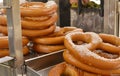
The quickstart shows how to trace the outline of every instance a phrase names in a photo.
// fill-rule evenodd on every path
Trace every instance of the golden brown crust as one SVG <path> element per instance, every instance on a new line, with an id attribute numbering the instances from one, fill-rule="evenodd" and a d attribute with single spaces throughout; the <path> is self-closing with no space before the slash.
<path id="1" fill-rule="evenodd" d="M 99 34 L 100 38 L 101 37 L 103 41 L 104 42 L 100 44 L 99 48 L 104 50 L 105 51 L 112 53 L 120 54 L 118 53 L 120 53 L 120 46 L 119 48 L 120 44 L 120 38 L 116 36 L 108 34 Z"/>
<path id="2" fill-rule="evenodd" d="M 21 4 L 20 11 L 21 9 L 21 16 L 24 17 L 24 16 L 31 17 L 36 17 L 40 16 L 49 15 L 57 11 L 57 4 L 53 1 L 48 1 L 47 3 L 37 2 L 28 2 Z"/>
<path id="3" fill-rule="evenodd" d="M 0 15 L 0 25 L 7 25 L 6 15 Z"/>
<path id="4" fill-rule="evenodd" d="M 64 76 L 79 76 L 80 74 L 79 73 L 79 69 L 78 69 L 75 67 L 71 65 L 66 63 L 66 67 L 64 72 L 63 73 Z"/>
<path id="5" fill-rule="evenodd" d="M 45 36 L 53 32 L 54 32 L 56 26 L 55 25 L 51 25 L 51 26 L 45 29 L 39 30 L 34 30 L 22 29 L 22 34 L 23 36 L 32 37 L 38 37 Z M 5 26 L 0 26 L 0 32 L 6 34 L 7 35 L 8 34 L 7 27 Z"/>
<path id="6" fill-rule="evenodd" d="M 20 13 L 22 17 L 36 17 L 48 15 L 52 14 L 56 12 L 58 7 L 56 3 L 53 1 L 49 1 L 45 3 L 41 2 L 26 2 L 21 4 L 20 7 Z M 2 13 L 5 14 L 6 12 L 5 8 L 4 10 L 3 8 Z"/>
<path id="7" fill-rule="evenodd" d="M 10 54 L 8 49 L 0 49 L 0 57 L 9 56 L 9 54 Z M 24 46 L 26 47 L 23 47 L 22 52 L 23 50 L 23 55 L 27 55 L 29 52 L 29 51 L 28 47 Z"/>
<path id="8" fill-rule="evenodd" d="M 8 45 L 8 36 L 4 36 L 0 37 L 0 48 L 9 48 Z M 22 37 L 22 46 L 26 46 L 29 41 L 28 38 L 24 37 Z"/>
<path id="9" fill-rule="evenodd" d="M 22 29 L 22 34 L 23 36 L 32 37 L 38 37 L 45 36 L 53 32 L 54 31 L 56 26 L 54 25 L 52 25 L 46 29 L 38 30 L 32 30 Z"/>
<path id="10" fill-rule="evenodd" d="M 92 73 L 84 70 L 79 69 L 74 66 L 70 64 L 65 62 L 60 62 L 62 63 L 57 64 L 51 68 L 49 72 L 48 71 L 48 76 L 112 76 L 110 75 L 104 75 Z"/>
<path id="11" fill-rule="evenodd" d="M 50 16 L 46 16 L 34 17 L 22 17 L 23 20 L 34 21 L 44 21 L 50 19 L 51 15 Z"/>
<path id="12" fill-rule="evenodd" d="M 58 17 L 56 13 L 55 13 L 52 15 L 51 16 L 48 20 L 42 21 L 30 20 L 26 20 L 23 18 L 22 17 L 21 24 L 23 29 L 33 29 L 31 30 L 36 29 L 43 29 L 49 27 L 54 24 L 56 23 L 54 22 L 56 22 Z M 0 24 L 1 25 L 5 25 L 6 27 L 7 23 L 7 19 L 6 16 L 0 16 L 0 21 L 1 19 Z"/>
<path id="13" fill-rule="evenodd" d="M 36 29 L 45 28 L 51 26 L 53 23 L 54 25 L 57 20 L 57 18 L 58 18 L 56 13 L 52 15 L 48 20 L 42 21 L 34 21 L 26 20 L 22 19 L 21 22 L 22 28 L 27 29 Z"/>
<path id="14" fill-rule="evenodd" d="M 8 35 L 7 27 L 5 26 L 0 25 L 0 33 L 2 33 L 6 35 Z"/>
<path id="15" fill-rule="evenodd" d="M 46 45 L 34 44 L 33 47 L 34 50 L 40 53 L 48 53 L 60 50 L 65 49 L 65 46 L 63 45 Z"/>
<path id="16" fill-rule="evenodd" d="M 74 67 L 64 62 L 61 63 L 56 65 L 49 71 L 48 76 L 79 76 L 79 71 Z"/>
<path id="17" fill-rule="evenodd" d="M 107 70 L 93 67 L 94 66 L 87 65 L 82 62 L 78 60 L 73 56 L 70 54 L 68 50 L 65 50 L 63 54 L 63 56 L 66 62 L 68 62 L 68 63 L 77 67 L 82 70 L 83 70 L 94 73 L 102 75 L 106 75 L 104 76 L 108 75 L 115 74 L 120 74 L 120 69 Z"/>
<path id="18" fill-rule="evenodd" d="M 83 32 L 84 31 L 80 28 L 72 27 L 63 27 L 61 28 L 57 31 L 56 31 L 53 33 L 49 35 L 48 36 L 48 37 L 61 36 L 65 36 L 67 33 L 75 31 Z"/>
<path id="19" fill-rule="evenodd" d="M 114 45 L 119 46 L 120 44 L 120 38 L 114 35 L 110 34 L 99 33 L 101 34 L 98 35 L 102 38 L 103 42 L 110 43 Z"/>
<path id="20" fill-rule="evenodd" d="M 56 45 L 61 44 L 65 43 L 64 42 L 64 36 L 61 36 L 57 37 L 50 37 L 40 38 L 36 38 L 32 40 L 34 43 L 41 44 L 47 44 L 45 45 L 54 44 L 58 44 Z"/>
<path id="21" fill-rule="evenodd" d="M 49 71 L 48 76 L 61 76 L 61 74 L 65 71 L 66 65 L 66 63 L 64 62 L 62 63 L 61 63 L 57 65 L 56 65 Z"/>
<path id="22" fill-rule="evenodd" d="M 91 66 L 101 69 L 107 69 L 109 70 L 116 69 L 120 68 L 120 57 L 113 59 L 105 58 L 98 55 L 93 52 L 91 52 L 98 48 L 100 49 L 99 46 L 102 42 L 102 40 L 99 36 L 98 34 L 91 32 L 84 32 L 86 33 L 78 32 L 74 32 L 72 33 L 67 34 L 65 38 L 64 43 L 66 47 L 75 58 L 80 61 L 90 66 Z M 79 40 L 84 42 L 87 44 L 83 45 L 77 45 L 72 42 L 76 40 L 79 41 Z"/>

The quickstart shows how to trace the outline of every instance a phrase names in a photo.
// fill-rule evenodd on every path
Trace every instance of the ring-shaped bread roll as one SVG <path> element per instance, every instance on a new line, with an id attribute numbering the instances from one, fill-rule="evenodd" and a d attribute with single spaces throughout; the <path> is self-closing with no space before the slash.
<path id="1" fill-rule="evenodd" d="M 9 54 L 9 49 L 0 49 L 0 57 L 9 56 L 10 52 Z M 23 55 L 27 55 L 29 52 L 29 50 L 27 46 L 24 46 L 22 50 L 23 51 Z"/>
<path id="2" fill-rule="evenodd" d="M 41 2 L 28 2 L 21 4 L 20 8 L 21 12 L 21 16 L 23 17 L 27 16 L 28 17 L 37 17 L 41 16 L 48 15 L 52 14 L 57 11 L 57 4 L 53 1 L 49 1 L 45 3 Z"/>
<path id="3" fill-rule="evenodd" d="M 41 44 L 63 44 L 64 42 L 64 36 L 61 36 L 57 37 L 50 37 L 40 38 L 36 38 L 32 40 L 34 43 Z"/>
<path id="4" fill-rule="evenodd" d="M 38 30 L 34 30 L 22 29 L 22 36 L 33 37 L 38 37 L 47 35 L 53 32 L 54 32 L 56 26 L 54 25 L 52 25 L 46 29 Z M 5 26 L 0 26 L 0 32 L 7 35 L 8 34 L 7 27 Z"/>
<path id="5" fill-rule="evenodd" d="M 61 27 L 63 28 L 59 28 L 57 32 L 56 30 L 53 34 L 48 35 L 51 37 L 56 36 L 63 36 L 68 33 L 74 31 L 84 32 L 83 31 L 81 28 L 71 27 Z"/>
<path id="6" fill-rule="evenodd" d="M 58 51 L 66 48 L 65 47 L 64 45 L 46 45 L 34 44 L 33 47 L 33 49 L 39 53 L 48 53 Z"/>
<path id="7" fill-rule="evenodd" d="M 22 34 L 23 36 L 32 37 L 38 37 L 45 36 L 54 32 L 56 26 L 55 25 L 51 25 L 51 26 L 45 29 L 39 30 L 32 30 L 22 29 Z"/>
<path id="8" fill-rule="evenodd" d="M 6 35 L 8 35 L 7 27 L 5 26 L 0 25 L 0 33 L 2 33 Z"/>
<path id="9" fill-rule="evenodd" d="M 43 29 L 48 27 L 51 26 L 51 25 L 56 23 L 57 19 L 58 18 L 56 13 L 52 15 L 50 19 L 43 21 L 36 21 L 26 20 L 22 19 L 21 22 L 21 24 L 23 29 Z M 7 20 L 6 16 L 0 16 L 0 25 L 7 25 Z"/>
<path id="10" fill-rule="evenodd" d="M 21 20 L 22 28 L 27 29 L 37 29 L 49 27 L 51 25 L 56 23 L 58 16 L 57 18 L 57 14 L 53 14 L 50 19 L 43 21 L 33 21 L 25 20 Z"/>
<path id="11" fill-rule="evenodd" d="M 0 39 L 0 48 L 9 48 L 8 43 L 8 36 L 1 36 Z M 22 46 L 23 46 L 27 45 L 29 41 L 28 38 L 24 37 L 22 37 Z"/>
<path id="12" fill-rule="evenodd" d="M 50 15 L 51 16 L 46 16 L 34 17 L 22 17 L 23 20 L 36 21 L 43 21 L 47 20 L 52 16 Z"/>
<path id="13" fill-rule="evenodd" d="M 0 15 L 0 25 L 7 25 L 7 22 L 6 15 Z"/>

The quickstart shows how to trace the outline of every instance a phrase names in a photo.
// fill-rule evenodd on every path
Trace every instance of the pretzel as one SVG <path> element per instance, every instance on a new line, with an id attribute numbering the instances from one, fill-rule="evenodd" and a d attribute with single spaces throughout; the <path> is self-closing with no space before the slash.
<path id="1" fill-rule="evenodd" d="M 8 36 L 1 36 L 0 39 L 0 48 L 9 48 L 8 43 Z M 22 37 L 22 44 L 23 46 L 27 45 L 28 41 L 29 42 L 28 38 L 24 37 Z"/>
<path id="2" fill-rule="evenodd" d="M 77 67 L 82 70 L 83 70 L 93 73 L 101 75 L 106 75 L 104 76 L 108 75 L 108 76 L 112 74 L 120 74 L 120 68 L 111 70 L 109 69 L 107 70 L 94 67 L 90 65 L 87 65 L 77 59 L 73 56 L 72 55 L 69 51 L 65 49 L 63 54 L 64 60 L 68 63 Z"/>
<path id="3" fill-rule="evenodd" d="M 8 48 L 6 49 L 0 49 L 0 58 L 5 56 L 9 56 L 10 54 L 10 52 Z M 27 55 L 29 52 L 29 50 L 27 46 L 25 46 L 24 48 L 23 46 L 22 52 L 23 50 L 23 55 Z"/>
<path id="4" fill-rule="evenodd" d="M 38 44 L 34 44 L 33 47 L 33 49 L 39 53 L 47 53 L 54 52 L 60 50 L 65 49 L 65 46 L 63 45 L 44 45 Z"/>
<path id="5" fill-rule="evenodd" d="M 45 29 L 39 30 L 32 30 L 26 29 L 22 29 L 22 36 L 33 37 L 38 37 L 41 36 L 39 37 L 44 36 L 50 34 L 50 33 L 54 32 L 56 26 L 55 25 L 51 25 L 51 26 Z M 7 27 L 5 26 L 0 26 L 0 32 L 7 35 L 8 34 Z"/>
<path id="6" fill-rule="evenodd" d="M 64 36 L 61 36 L 57 37 L 50 37 L 40 38 L 36 38 L 32 40 L 34 43 L 41 44 L 51 45 L 56 44 L 63 44 L 64 42 Z"/>
<path id="7" fill-rule="evenodd" d="M 40 16 L 49 15 L 57 11 L 57 4 L 53 1 L 49 1 L 45 3 L 41 2 L 29 2 L 23 3 L 20 5 L 21 15 L 23 18 L 24 16 L 31 17 L 36 17 Z"/>
<path id="8" fill-rule="evenodd" d="M 100 44 L 102 43 L 102 39 L 95 33 L 91 32 L 84 32 L 86 33 L 80 32 L 75 32 L 67 34 L 65 38 L 64 43 L 66 47 L 75 58 L 84 63 L 90 66 L 91 66 L 102 69 L 115 69 L 120 68 L 120 57 L 119 57 L 115 59 L 110 59 L 102 57 L 98 55 L 93 52 L 91 52 L 98 48 L 100 49 Z M 77 45 L 72 42 L 76 40 L 82 41 L 86 43 L 85 45 Z"/>
<path id="9" fill-rule="evenodd" d="M 119 48 L 120 44 L 120 38 L 114 35 L 106 34 L 101 33 L 101 34 L 98 35 L 102 38 L 103 42 L 103 44 L 102 42 L 100 48 L 103 49 L 108 52 L 118 54 L 120 53 L 120 46 Z"/>

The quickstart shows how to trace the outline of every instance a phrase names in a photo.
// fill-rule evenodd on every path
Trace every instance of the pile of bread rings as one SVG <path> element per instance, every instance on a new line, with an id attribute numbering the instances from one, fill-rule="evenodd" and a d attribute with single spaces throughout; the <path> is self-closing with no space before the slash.
<path id="1" fill-rule="evenodd" d="M 0 39 L 0 58 L 6 56 L 8 56 L 10 53 L 9 54 L 10 50 L 9 52 L 8 40 L 8 36 L 2 36 L 1 34 Z M 27 55 L 29 53 L 29 49 L 28 49 L 27 45 L 29 41 L 28 38 L 24 37 L 22 37 L 22 47 L 23 55 Z"/>
<path id="2" fill-rule="evenodd" d="M 22 3 L 20 6 L 21 19 L 22 31 L 22 35 L 25 37 L 22 37 L 23 49 L 23 51 L 22 49 L 24 55 L 28 54 L 29 50 L 27 46 L 28 41 L 29 42 L 28 37 L 33 43 L 33 49 L 38 52 L 41 53 L 48 53 L 56 51 L 63 49 L 65 49 L 63 53 L 63 57 L 65 61 L 65 62 L 59 64 L 50 70 L 49 75 L 50 76 L 111 76 L 115 74 L 116 74 L 120 75 L 120 58 L 119 54 L 120 50 L 120 38 L 113 35 L 103 34 L 97 34 L 93 32 L 82 32 L 82 29 L 73 27 L 62 27 L 64 28 L 57 27 L 55 23 L 56 23 L 58 17 L 56 12 L 57 10 L 57 4 L 53 1 L 49 1 L 45 3 L 41 2 L 30 2 Z M 0 36 L 0 57 L 6 56 L 9 55 L 8 38 L 8 36 Z M 5 35 L 7 35 L 8 34 L 7 29 L 7 24 L 6 15 L 1 15 L 0 16 L 0 33 L 2 33 Z M 6 11 L 4 9 L 3 12 L 5 14 Z"/>
<path id="3" fill-rule="evenodd" d="M 29 38 L 30 42 L 34 43 L 33 44 L 32 48 L 35 52 L 42 53 L 48 53 L 56 51 L 63 49 L 65 49 L 64 42 L 64 37 L 67 32 L 77 29 L 78 28 L 74 27 L 63 27 L 63 28 L 56 26 L 57 16 L 58 18 L 57 13 L 57 4 L 53 1 L 49 1 L 45 3 L 41 2 L 26 2 L 21 4 L 20 7 L 21 20 L 22 32 L 22 36 L 26 36 L 25 37 Z M 0 33 L 2 33 L 6 35 L 8 34 L 7 27 L 7 21 L 6 17 L 5 13 L 6 15 L 6 11 L 4 8 L 2 12 L 5 15 L 0 15 Z M 80 31 L 82 31 L 82 29 L 78 29 Z"/>
<path id="4" fill-rule="evenodd" d="M 26 2 L 21 4 L 20 7 L 21 18 L 22 34 L 23 36 L 30 37 L 30 38 L 33 37 L 45 36 L 49 34 L 53 33 L 56 27 L 55 23 L 56 23 L 58 17 L 56 12 L 57 10 L 57 4 L 53 1 L 49 1 L 45 3 L 41 2 Z M 0 32 L 5 33 L 3 34 L 8 34 L 7 29 L 7 24 L 6 15 L 1 15 L 0 18 Z M 5 10 L 3 10 L 3 13 L 5 13 Z"/>
<path id="5" fill-rule="evenodd" d="M 47 36 L 35 38 L 31 41 L 33 41 L 33 49 L 38 52 L 41 53 L 47 53 L 54 52 L 60 50 L 65 49 L 64 42 L 65 34 L 69 32 L 77 29 L 77 31 L 82 31 L 82 29 L 78 29 L 75 27 L 62 27 L 64 28 L 57 27 L 55 31 L 53 32 L 55 33 L 50 34 Z"/>
<path id="6" fill-rule="evenodd" d="M 40 38 L 50 34 L 54 33 L 54 32 L 56 28 L 56 22 L 58 17 L 56 12 L 57 10 L 57 4 L 53 1 L 49 1 L 45 3 L 41 2 L 26 2 L 21 4 L 20 6 L 21 20 L 22 32 L 22 36 L 24 36 L 30 39 L 38 37 L 36 38 Z M 7 36 L 8 35 L 7 26 L 7 19 L 5 13 L 6 15 L 6 10 L 4 9 L 3 8 L 2 13 L 5 15 L 0 15 L 0 33 L 1 33 Z M 65 46 L 60 46 L 60 48 L 62 48 Z"/>
<path id="7" fill-rule="evenodd" d="M 65 34 L 64 44 L 66 48 L 63 53 L 63 57 L 65 61 L 65 62 L 58 64 L 50 70 L 48 76 L 119 76 L 120 74 L 120 55 L 119 57 L 120 49 L 120 38 L 116 36 L 108 34 L 102 34 L 104 33 L 97 34 L 93 32 L 81 32 L 75 31 L 77 32 L 71 32 L 66 35 Z"/>

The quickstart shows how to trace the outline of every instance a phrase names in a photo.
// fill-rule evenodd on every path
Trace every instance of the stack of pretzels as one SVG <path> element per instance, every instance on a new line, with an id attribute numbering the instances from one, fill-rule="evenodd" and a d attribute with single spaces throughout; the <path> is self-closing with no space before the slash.
<path id="1" fill-rule="evenodd" d="M 64 40 L 64 44 L 67 49 L 65 49 L 63 53 L 63 57 L 65 61 L 65 62 L 62 63 L 57 65 L 49 71 L 49 76 L 82 76 L 117 76 L 115 75 L 120 76 L 120 58 L 119 54 L 120 50 L 119 44 L 120 46 L 120 38 L 116 36 L 108 34 L 102 34 L 104 33 L 97 34 L 93 32 L 71 32 L 66 35 Z M 60 68 L 59 66 L 64 66 Z M 55 70 L 59 70 L 60 71 L 55 71 Z"/>
<path id="2" fill-rule="evenodd" d="M 69 32 L 74 30 L 82 32 L 82 29 L 79 28 L 79 29 L 75 27 L 62 27 L 64 28 L 57 27 L 55 31 L 54 32 L 54 33 L 48 35 L 43 37 L 35 38 L 32 40 L 34 44 L 33 45 L 33 49 L 38 52 L 41 53 L 48 53 L 58 51 L 64 49 L 65 49 L 64 42 L 65 34 Z"/>
<path id="3" fill-rule="evenodd" d="M 10 50 L 9 52 L 8 40 L 8 36 L 0 36 L 0 58 L 6 56 L 8 56 L 10 53 L 9 54 Z M 25 55 L 29 53 L 29 49 L 28 49 L 27 45 L 29 41 L 28 38 L 24 37 L 22 37 L 22 48 L 24 48 L 20 51 L 23 51 L 23 55 Z"/>
<path id="4" fill-rule="evenodd" d="M 54 32 L 56 28 L 56 24 L 58 17 L 57 12 L 56 14 L 57 8 L 57 4 L 53 1 L 49 1 L 45 3 L 41 2 L 26 2 L 21 4 L 20 7 L 21 22 L 22 36 L 24 36 L 28 38 L 30 40 L 43 37 L 47 36 L 53 33 L 54 33 Z M 3 15 L 0 15 L 0 33 L 1 33 L 7 36 L 8 35 L 7 24 L 6 11 L 4 8 L 2 11 Z M 63 48 L 63 46 L 60 46 L 60 48 Z"/>
<path id="5" fill-rule="evenodd" d="M 34 37 L 44 36 L 54 32 L 54 31 L 56 27 L 55 23 L 56 23 L 58 17 L 56 12 L 57 10 L 57 4 L 53 1 L 49 1 L 45 3 L 41 2 L 26 2 L 21 4 L 20 7 L 21 20 L 22 30 L 22 35 L 24 36 L 31 37 L 29 38 Z M 0 18 L 0 32 L 5 34 L 9 33 L 7 31 L 7 26 L 6 26 L 7 24 L 6 15 L 1 15 Z M 5 11 L 7 10 L 3 10 L 3 14 Z"/>
<path id="6" fill-rule="evenodd" d="M 22 18 L 21 22 L 23 30 L 22 33 L 23 31 L 23 35 L 30 37 L 39 37 L 48 35 L 54 32 L 55 28 L 56 28 L 56 24 L 55 24 L 57 20 L 58 17 L 56 12 L 57 10 L 57 4 L 53 1 L 49 1 L 45 3 L 41 2 L 28 2 L 21 4 L 21 14 Z"/>
<path id="7" fill-rule="evenodd" d="M 60 50 L 65 48 L 64 43 L 64 36 L 67 32 L 77 29 L 76 27 L 62 27 L 64 28 L 58 27 L 56 26 L 57 18 L 58 18 L 57 14 L 56 10 L 57 12 L 57 4 L 53 1 L 49 1 L 45 3 L 41 2 L 26 2 L 21 4 L 20 7 L 21 21 L 22 31 L 22 35 L 30 39 L 30 40 L 33 44 L 33 50 L 34 50 L 40 53 L 48 53 Z M 6 15 L 1 15 L 0 18 L 0 33 L 2 33 L 6 35 L 8 34 L 7 29 L 7 24 Z M 2 13 L 6 14 L 6 10 L 3 10 Z M 82 29 L 79 29 L 79 31 L 82 31 Z"/>

